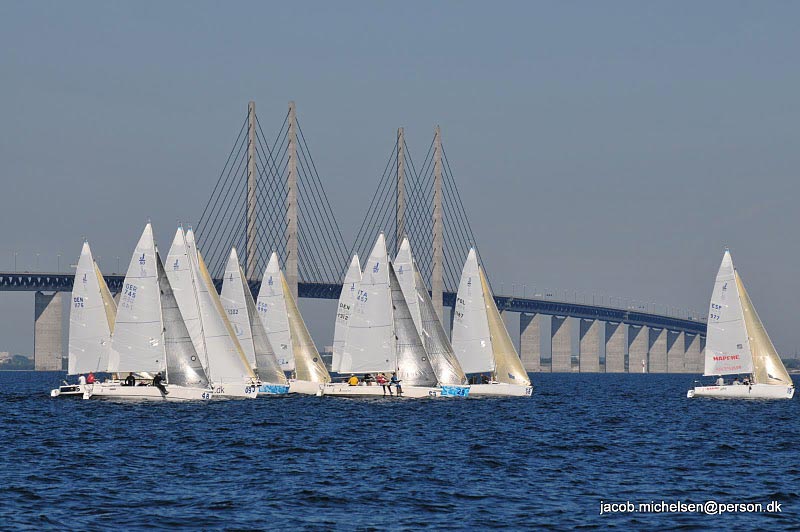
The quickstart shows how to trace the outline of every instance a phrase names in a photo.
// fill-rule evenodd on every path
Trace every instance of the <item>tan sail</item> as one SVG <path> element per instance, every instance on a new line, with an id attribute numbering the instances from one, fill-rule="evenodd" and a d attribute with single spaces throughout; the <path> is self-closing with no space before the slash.
<path id="1" fill-rule="evenodd" d="M 744 319 L 753 358 L 754 382 L 758 384 L 785 385 L 793 385 L 792 379 L 787 372 L 753 305 L 737 271 L 735 275 L 736 282 L 741 298 Z"/>
<path id="2" fill-rule="evenodd" d="M 486 308 L 493 354 L 495 362 L 494 377 L 497 382 L 530 386 L 530 381 L 519 357 L 497 308 L 487 282 L 482 268 L 479 269 L 484 301 Z"/>
<path id="3" fill-rule="evenodd" d="M 281 270 L 280 275 L 285 300 L 290 332 L 293 346 L 295 365 L 295 376 L 297 380 L 324 383 L 330 382 L 331 378 L 305 324 Z"/>
<path id="4" fill-rule="evenodd" d="M 117 306 L 99 269 L 96 263 L 94 265 L 95 272 L 98 282 L 102 299 L 103 299 L 105 312 L 109 327 L 110 332 L 113 334 L 116 315 Z"/>
<path id="5" fill-rule="evenodd" d="M 248 376 L 254 381 L 258 378 L 249 363 L 243 350 L 231 325 L 212 280 L 206 266 L 201 253 L 198 248 L 197 253 L 198 263 L 201 277 L 210 295 L 216 310 L 222 318 L 228 332 Z"/>

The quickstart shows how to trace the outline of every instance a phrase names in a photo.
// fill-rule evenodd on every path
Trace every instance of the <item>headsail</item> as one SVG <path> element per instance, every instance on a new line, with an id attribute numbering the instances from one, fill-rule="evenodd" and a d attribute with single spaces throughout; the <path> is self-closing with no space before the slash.
<path id="1" fill-rule="evenodd" d="M 295 363 L 295 378 L 299 380 L 322 383 L 330 382 L 331 378 L 309 332 L 286 282 L 282 272 L 279 273 L 286 304 L 288 321 L 294 350 L 293 355 Z"/>
<path id="2" fill-rule="evenodd" d="M 468 380 L 457 359 L 449 340 L 434 308 L 430 295 L 418 270 L 414 268 L 416 283 L 416 295 L 420 307 L 422 329 L 420 334 L 426 351 L 428 355 L 435 374 L 440 385 L 458 385 L 467 384 Z"/>
<path id="3" fill-rule="evenodd" d="M 458 290 L 454 312 L 452 339 L 452 346 L 464 372 L 468 373 L 492 372 L 495 368 L 487 312 L 476 253 L 474 249 L 470 249 L 467 259 L 463 268 Z"/>
<path id="4" fill-rule="evenodd" d="M 82 373 L 106 371 L 109 365 L 109 356 L 116 306 L 111 298 L 108 302 L 101 291 L 109 291 L 93 259 L 88 242 L 84 242 L 75 274 L 70 309 L 70 319 L 68 357 L 68 373 L 72 375 Z"/>
<path id="5" fill-rule="evenodd" d="M 494 364 L 494 376 L 495 380 L 502 383 L 530 386 L 530 381 L 519 356 L 512 342 L 506 327 L 500 315 L 482 268 L 479 267 L 479 274 L 488 320 Z"/>
<path id="6" fill-rule="evenodd" d="M 392 295 L 389 284 L 389 264 L 384 236 L 381 232 L 367 260 L 349 321 L 348 331 L 344 346 L 340 369 L 340 373 L 362 373 L 393 370 L 396 366 L 395 347 L 395 337 L 392 307 Z"/>
<path id="7" fill-rule="evenodd" d="M 147 223 L 131 259 L 124 283 L 115 323 L 109 366 L 110 372 L 148 372 L 153 373 L 166 370 L 166 366 L 156 252 L 151 224 Z"/>
<path id="8" fill-rule="evenodd" d="M 412 317 L 401 287 L 392 265 L 390 265 L 389 272 L 393 311 L 393 319 L 396 338 L 395 347 L 397 376 L 405 384 L 415 386 L 436 386 L 437 379 Z"/>
<path id="9" fill-rule="evenodd" d="M 710 303 L 707 325 L 707 341 L 705 349 L 705 362 L 704 375 L 709 376 L 735 374 L 744 374 L 753 372 L 753 360 L 742 308 L 741 295 L 735 279 L 735 271 L 730 253 L 726 249 L 717 275 Z"/>
<path id="10" fill-rule="evenodd" d="M 294 349 L 289 324 L 286 302 L 277 254 L 273 252 L 264 274 L 256 303 L 258 313 L 281 367 L 285 371 L 291 371 L 295 370 Z"/>
<path id="11" fill-rule="evenodd" d="M 749 338 L 750 347 L 752 351 L 754 382 L 760 384 L 785 385 L 792 386 L 793 382 L 781 360 L 743 285 L 739 274 L 735 271 L 735 280 L 741 297 L 744 320 Z"/>
<path id="12" fill-rule="evenodd" d="M 341 364 L 343 349 L 346 339 L 348 325 L 357 292 L 361 279 L 361 267 L 359 261 L 358 255 L 354 255 L 344 279 L 342 289 L 338 303 L 334 334 L 333 350 L 331 367 L 332 371 L 339 372 Z"/>
<path id="13" fill-rule="evenodd" d="M 207 387 L 208 383 L 202 363 L 198 356 L 181 314 L 171 286 L 163 267 L 160 257 L 156 256 L 160 294 L 160 298 L 164 335 L 164 343 L 166 355 L 167 379 L 169 383 L 182 386 L 192 386 Z"/>

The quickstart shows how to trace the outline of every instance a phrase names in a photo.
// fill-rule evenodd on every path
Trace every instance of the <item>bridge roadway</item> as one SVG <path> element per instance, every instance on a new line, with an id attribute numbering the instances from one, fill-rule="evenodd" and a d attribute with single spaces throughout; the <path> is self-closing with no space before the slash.
<path id="1" fill-rule="evenodd" d="M 567 316 L 589 320 L 599 320 L 669 330 L 691 334 L 706 335 L 706 322 L 620 308 L 566 302 L 549 299 L 524 298 L 507 296 L 494 296 L 499 310 L 504 311 L 531 314 L 542 314 L 554 316 Z M 0 272 L 0 291 L 59 292 L 68 292 L 72 290 L 74 275 L 69 273 Z M 342 285 L 325 283 L 306 283 L 300 282 L 298 288 L 299 297 L 321 299 L 338 299 Z M 116 293 L 121 290 L 124 280 L 123 275 L 104 275 L 105 279 L 111 292 Z M 454 307 L 456 293 L 445 292 L 443 296 L 445 306 Z M 250 287 L 254 294 L 258 292 L 260 281 L 250 281 Z M 220 291 L 222 279 L 215 279 L 215 285 Z"/>

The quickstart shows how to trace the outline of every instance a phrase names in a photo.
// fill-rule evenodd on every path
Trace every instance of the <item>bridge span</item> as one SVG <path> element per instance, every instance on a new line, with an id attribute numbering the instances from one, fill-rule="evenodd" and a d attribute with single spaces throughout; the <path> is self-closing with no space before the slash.
<path id="1" fill-rule="evenodd" d="M 550 298 L 533 298 L 497 295 L 495 300 L 500 311 L 520 314 L 519 341 L 521 358 L 528 371 L 579 372 L 606 372 L 699 373 L 702 369 L 702 359 L 706 330 L 706 322 L 637 310 L 561 301 Z M 37 369 L 60 369 L 62 353 L 62 293 L 71 291 L 74 277 L 71 273 L 0 272 L 0 291 L 35 292 L 35 330 L 34 347 Z M 298 293 L 301 298 L 338 300 L 341 284 L 316 282 L 298 282 Z M 123 275 L 104 275 L 112 294 L 120 292 L 124 279 Z M 443 293 L 443 306 L 453 308 L 456 293 L 447 291 Z M 256 295 L 261 281 L 250 281 L 251 291 Z M 221 288 L 222 279 L 215 279 L 217 290 Z"/>

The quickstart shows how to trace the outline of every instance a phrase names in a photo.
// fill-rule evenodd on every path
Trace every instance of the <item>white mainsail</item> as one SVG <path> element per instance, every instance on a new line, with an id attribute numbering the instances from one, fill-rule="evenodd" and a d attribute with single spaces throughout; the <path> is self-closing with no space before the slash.
<path id="1" fill-rule="evenodd" d="M 68 354 L 68 373 L 72 375 L 82 373 L 105 371 L 109 368 L 109 356 L 116 309 L 116 305 L 109 294 L 106 298 L 104 292 L 108 294 L 108 288 L 93 259 L 88 242 L 84 242 L 75 274 L 70 309 L 70 320 Z"/>
<path id="2" fill-rule="evenodd" d="M 493 372 L 495 368 L 488 319 L 480 275 L 480 271 L 475 250 L 471 248 L 462 271 L 454 311 L 453 327 L 451 341 L 453 349 L 465 373 L 472 373 Z"/>
<path id="3" fill-rule="evenodd" d="M 393 263 L 393 267 L 401 287 L 414 323 L 418 331 L 422 332 L 421 315 L 419 302 L 416 293 L 416 285 L 415 266 L 413 259 L 410 243 L 407 237 L 404 237 Z"/>
<path id="4" fill-rule="evenodd" d="M 332 371 L 339 372 L 341 364 L 344 346 L 347 334 L 347 330 L 358 287 L 361 280 L 361 267 L 359 261 L 358 255 L 354 255 L 344 279 L 342 289 L 338 303 L 334 334 L 332 361 L 331 367 Z"/>
<path id="5" fill-rule="evenodd" d="M 148 222 L 136 247 L 127 271 L 118 308 L 111 345 L 109 372 L 148 372 L 153 373 L 166 370 L 166 366 L 156 252 L 151 224 Z"/>
<path id="6" fill-rule="evenodd" d="M 295 370 L 294 348 L 290 329 L 283 283 L 281 281 L 281 272 L 277 254 L 273 252 L 264 273 L 256 304 L 258 314 L 263 324 L 281 367 L 285 371 L 291 371 Z"/>
<path id="7" fill-rule="evenodd" d="M 198 355 L 203 363 L 204 367 L 208 368 L 208 359 L 197 294 L 196 268 L 192 265 L 196 263 L 196 259 L 189 255 L 194 246 L 189 244 L 190 239 L 193 244 L 193 238 L 190 231 L 185 232 L 180 226 L 177 230 L 168 254 L 165 269 L 185 324 Z M 196 258 L 196 252 L 192 255 Z"/>
<path id="8" fill-rule="evenodd" d="M 381 232 L 367 260 L 357 292 L 350 319 L 339 371 L 343 373 L 360 373 L 386 371 L 396 367 L 394 322 L 392 312 L 392 295 L 389 283 L 389 265 L 384 236 Z"/>
<path id="9" fill-rule="evenodd" d="M 233 248 L 227 263 L 221 296 L 221 301 L 227 313 L 239 341 L 251 365 L 260 379 L 264 382 L 276 384 L 286 384 L 286 378 L 278 363 L 261 321 L 257 315 L 256 306 L 245 276 L 241 268 L 235 248 Z"/>
<path id="10" fill-rule="evenodd" d="M 726 249 L 716 278 L 708 313 L 704 376 L 717 375 L 753 373 L 753 359 L 742 307 L 741 297 L 731 256 Z"/>

